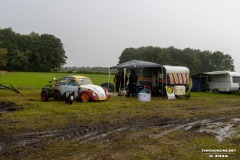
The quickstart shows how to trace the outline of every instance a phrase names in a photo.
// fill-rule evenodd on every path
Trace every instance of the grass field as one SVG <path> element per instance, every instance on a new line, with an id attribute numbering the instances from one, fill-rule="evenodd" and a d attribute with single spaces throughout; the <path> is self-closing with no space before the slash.
<path id="1" fill-rule="evenodd" d="M 142 102 L 138 101 L 136 96 L 131 98 L 112 96 L 109 101 L 99 103 L 95 102 L 85 103 L 75 102 L 71 105 L 67 105 L 61 101 L 40 102 L 40 93 L 41 87 L 48 83 L 53 77 L 59 78 L 69 74 L 63 73 L 34 73 L 13 72 L 0 75 L 0 83 L 6 84 L 11 84 L 20 90 L 20 94 L 4 90 L 0 90 L 0 102 L 15 102 L 19 110 L 12 112 L 5 112 L 0 114 L 0 159 L 112 159 L 177 159 L 238 159 L 240 155 L 240 96 L 236 94 L 192 93 L 190 100 L 183 99 L 169 100 L 165 97 L 152 97 L 151 102 Z M 86 75 L 93 80 L 95 84 L 100 84 L 108 81 L 108 75 Z M 227 153 L 204 153 L 202 149 L 232 149 L 233 152 Z M 229 156 L 226 158 L 209 158 L 212 156 Z"/>
<path id="2" fill-rule="evenodd" d="M 59 72 L 53 73 L 42 72 L 44 73 L 36 72 L 8 72 L 5 74 L 0 74 L 0 84 L 4 84 L 7 85 L 11 84 L 18 89 L 28 89 L 26 90 L 32 89 L 30 90 L 37 89 L 41 89 L 44 85 L 48 84 L 48 82 L 54 78 L 58 79 L 64 76 L 69 75 L 74 75 L 74 73 L 63 73 Z M 85 76 L 86 76 L 91 78 L 94 84 L 100 85 L 101 83 L 108 82 L 108 75 L 94 74 L 79 74 Z M 111 83 L 113 80 L 113 76 L 111 76 Z"/>

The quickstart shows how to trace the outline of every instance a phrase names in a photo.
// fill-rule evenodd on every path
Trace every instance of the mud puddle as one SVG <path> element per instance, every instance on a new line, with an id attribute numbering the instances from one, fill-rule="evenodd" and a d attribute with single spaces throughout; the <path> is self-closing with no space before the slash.
<path id="1" fill-rule="evenodd" d="M 236 136 L 240 137 L 240 118 L 235 118 L 222 122 L 218 122 L 208 123 L 202 126 L 198 131 L 198 132 L 202 133 L 213 134 L 215 135 L 215 139 L 220 142 L 224 141 L 226 138 L 230 138 L 234 136 Z"/>
<path id="2" fill-rule="evenodd" d="M 164 136 L 170 133 L 171 132 L 179 130 L 189 130 L 193 132 L 209 134 L 214 135 L 216 140 L 220 142 L 224 141 L 226 138 L 230 138 L 234 136 L 240 137 L 240 118 L 221 118 L 217 119 L 208 119 L 195 121 L 183 124 L 179 124 L 174 126 L 168 127 L 167 128 L 167 129 L 160 131 L 160 133 L 155 134 L 151 134 L 150 133 L 149 138 L 159 138 Z"/>

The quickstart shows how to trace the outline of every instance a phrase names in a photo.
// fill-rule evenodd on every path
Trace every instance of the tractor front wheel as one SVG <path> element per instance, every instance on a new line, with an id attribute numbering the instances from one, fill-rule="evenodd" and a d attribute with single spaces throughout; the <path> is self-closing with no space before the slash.
<path id="1" fill-rule="evenodd" d="M 42 91 L 41 94 L 41 101 L 44 102 L 48 101 L 48 97 L 46 91 Z"/>

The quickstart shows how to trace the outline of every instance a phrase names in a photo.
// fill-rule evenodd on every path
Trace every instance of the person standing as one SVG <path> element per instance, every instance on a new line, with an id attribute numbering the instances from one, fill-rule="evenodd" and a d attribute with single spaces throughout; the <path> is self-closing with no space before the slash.
<path id="1" fill-rule="evenodd" d="M 117 93 L 119 94 L 119 90 L 121 82 L 121 76 L 119 71 L 118 74 L 117 72 L 114 78 L 115 88 Z"/>
<path id="2" fill-rule="evenodd" d="M 138 78 L 134 70 L 131 70 L 129 78 L 128 88 L 128 92 L 127 97 L 130 97 L 130 93 L 131 95 L 135 90 L 136 85 L 138 80 Z"/>

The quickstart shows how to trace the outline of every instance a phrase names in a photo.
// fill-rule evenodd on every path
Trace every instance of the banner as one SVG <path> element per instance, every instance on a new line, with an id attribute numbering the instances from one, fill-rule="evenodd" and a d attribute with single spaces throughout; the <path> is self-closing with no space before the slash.
<path id="1" fill-rule="evenodd" d="M 168 99 L 176 99 L 174 92 L 174 90 L 173 86 L 166 86 L 166 90 Z"/>

